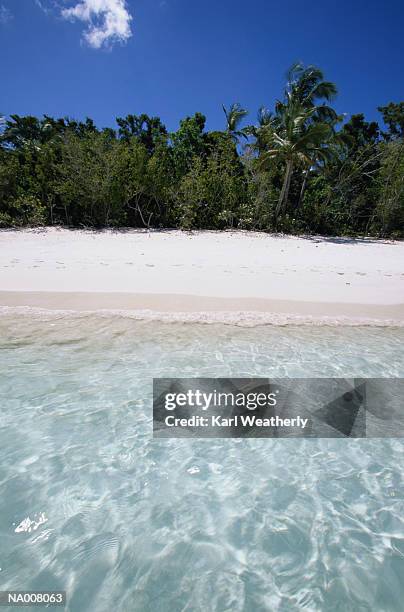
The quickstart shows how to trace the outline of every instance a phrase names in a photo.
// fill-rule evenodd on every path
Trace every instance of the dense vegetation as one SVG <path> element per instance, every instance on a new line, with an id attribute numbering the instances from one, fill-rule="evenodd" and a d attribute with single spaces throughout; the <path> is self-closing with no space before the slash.
<path id="1" fill-rule="evenodd" d="M 337 93 L 336 85 L 325 80 L 320 69 L 296 64 L 288 71 L 286 89 L 271 111 L 261 108 L 255 125 L 241 126 L 248 113 L 238 103 L 224 110 L 224 131 L 205 132 L 205 117 L 199 113 L 182 120 L 177 132 L 169 133 L 159 118 L 145 115 L 117 118 L 117 129 L 98 129 L 91 119 L 81 122 L 68 119 L 11 115 L 0 125 L 0 227 L 53 224 L 81 227 L 165 227 L 225 229 L 240 228 L 274 231 L 404 237 L 404 102 L 379 108 L 383 122 L 382 128 L 375 122 L 367 122 L 362 114 L 353 115 L 345 124 L 330 105 Z"/>

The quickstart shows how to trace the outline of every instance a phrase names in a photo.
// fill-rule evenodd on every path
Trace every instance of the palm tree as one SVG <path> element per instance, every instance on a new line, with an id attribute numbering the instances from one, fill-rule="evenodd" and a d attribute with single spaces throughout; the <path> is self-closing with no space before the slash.
<path id="1" fill-rule="evenodd" d="M 29 148 L 33 150 L 39 150 L 43 144 L 51 140 L 55 133 L 56 122 L 55 122 L 45 115 L 42 121 L 33 116 L 27 116 L 23 117 L 18 115 L 11 115 L 9 120 L 6 121 L 2 129 L 1 141 L 8 145 L 18 149 Z"/>
<path id="2" fill-rule="evenodd" d="M 236 144 L 241 136 L 247 139 L 247 131 L 244 129 L 239 129 L 240 123 L 244 117 L 248 115 L 248 111 L 242 107 L 239 103 L 233 103 L 230 107 L 228 111 L 224 105 L 222 106 L 226 119 L 226 130 L 231 136 Z"/>
<path id="3" fill-rule="evenodd" d="M 262 162 L 275 158 L 281 159 L 285 164 L 285 172 L 281 191 L 276 209 L 276 216 L 286 209 L 293 171 L 297 167 L 302 167 L 306 170 L 329 158 L 329 145 L 333 136 L 333 130 L 331 125 L 325 122 L 313 122 L 313 116 L 316 112 L 316 108 L 306 109 L 300 103 L 296 102 L 284 107 L 281 114 L 276 115 L 266 129 L 266 136 L 269 147 L 261 157 Z"/>
<path id="4" fill-rule="evenodd" d="M 258 151 L 259 154 L 263 153 L 266 149 L 267 142 L 268 130 L 273 120 L 273 114 L 266 107 L 262 106 L 258 109 L 257 117 L 258 125 L 253 125 L 247 126 L 244 130 L 245 134 L 255 137 L 255 142 L 253 148 Z"/>
<path id="5" fill-rule="evenodd" d="M 284 102 L 277 102 L 276 109 L 281 108 L 286 103 L 299 103 L 305 108 L 311 108 L 316 107 L 316 112 L 313 116 L 313 120 L 336 122 L 338 117 L 334 109 L 325 103 L 323 100 L 330 102 L 337 96 L 337 89 L 335 84 L 329 81 L 325 81 L 323 72 L 318 67 L 311 65 L 305 67 L 302 63 L 298 62 L 290 67 L 286 74 L 287 82 L 284 94 Z M 320 105 L 319 101 L 323 101 Z"/>
<path id="6" fill-rule="evenodd" d="M 262 157 L 263 161 L 276 157 L 281 159 L 285 164 L 285 173 L 282 187 L 276 211 L 276 216 L 285 209 L 287 204 L 293 170 L 298 166 L 302 167 L 304 176 L 299 202 L 301 203 L 310 169 L 317 164 L 322 163 L 330 156 L 330 144 L 334 134 L 334 126 L 340 119 L 334 109 L 325 103 L 332 100 L 338 92 L 334 83 L 324 80 L 323 72 L 315 66 L 305 66 L 300 63 L 296 63 L 287 71 L 287 84 L 285 88 L 283 100 L 276 103 L 274 116 L 266 111 L 264 124 L 258 128 L 257 148 L 261 149 L 264 141 L 266 150 Z"/>

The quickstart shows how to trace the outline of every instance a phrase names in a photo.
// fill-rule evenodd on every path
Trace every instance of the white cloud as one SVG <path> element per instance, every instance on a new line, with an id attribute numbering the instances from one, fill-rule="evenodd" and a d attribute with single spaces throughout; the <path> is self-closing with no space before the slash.
<path id="1" fill-rule="evenodd" d="M 93 48 L 98 49 L 104 46 L 108 46 L 116 42 L 125 42 L 132 36 L 131 25 L 132 18 L 129 12 L 126 4 L 126 0 L 80 0 L 75 6 L 68 8 L 62 10 L 62 16 L 67 19 L 77 19 L 87 24 L 87 28 L 84 34 L 85 41 Z"/>
<path id="2" fill-rule="evenodd" d="M 11 12 L 8 8 L 3 5 L 0 5 L 0 24 L 6 25 L 4 24 L 6 24 L 13 19 L 13 16 Z"/>

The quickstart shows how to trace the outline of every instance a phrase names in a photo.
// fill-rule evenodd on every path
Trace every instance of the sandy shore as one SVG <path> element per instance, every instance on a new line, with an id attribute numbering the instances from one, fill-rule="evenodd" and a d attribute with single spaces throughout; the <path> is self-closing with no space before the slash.
<path id="1" fill-rule="evenodd" d="M 143 231 L 105 232 L 73 231 L 53 228 L 44 230 L 0 231 L 0 306 L 45 308 L 55 310 L 90 310 L 103 309 L 160 314 L 169 313 L 218 314 L 232 313 L 232 318 L 253 317 L 256 312 L 259 319 L 277 322 L 295 320 L 310 321 L 340 321 L 404 324 L 404 243 L 364 240 L 284 237 L 242 232 L 208 232 L 184 233 L 176 231 L 149 232 Z"/>

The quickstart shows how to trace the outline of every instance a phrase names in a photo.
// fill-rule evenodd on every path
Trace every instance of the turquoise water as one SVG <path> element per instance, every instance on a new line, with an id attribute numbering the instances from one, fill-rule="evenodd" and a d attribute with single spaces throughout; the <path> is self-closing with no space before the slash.
<path id="1" fill-rule="evenodd" d="M 404 533 L 403 442 L 396 440 L 152 440 L 151 382 L 152 376 L 404 376 L 404 329 L 286 327 L 241 328 L 232 326 L 145 322 L 118 317 L 86 316 L 39 317 L 7 315 L 0 317 L 0 589 L 67 590 L 68 610 L 75 611 L 297 611 L 402 611 L 404 598 Z"/>

